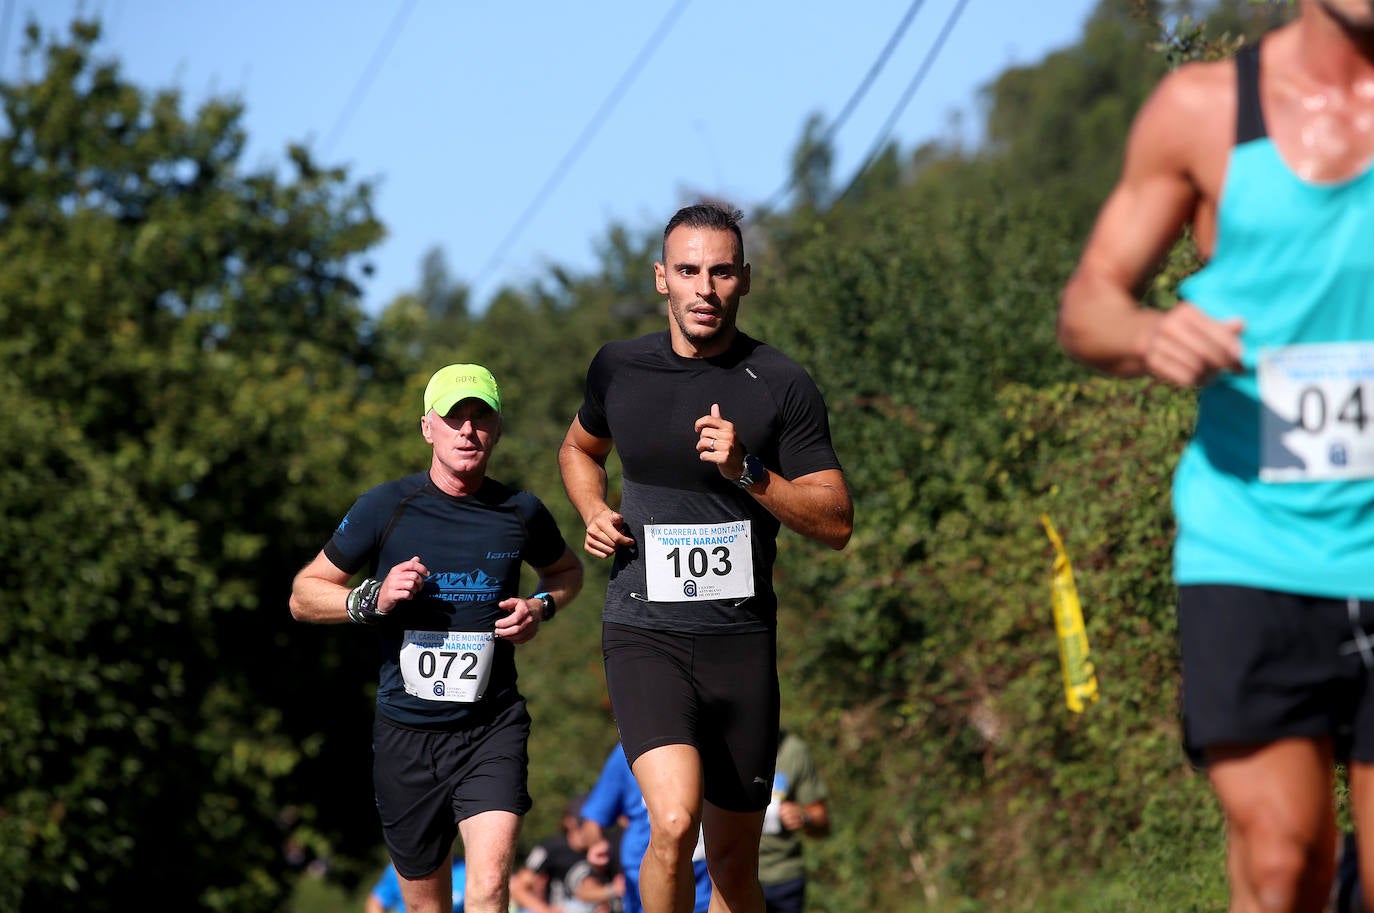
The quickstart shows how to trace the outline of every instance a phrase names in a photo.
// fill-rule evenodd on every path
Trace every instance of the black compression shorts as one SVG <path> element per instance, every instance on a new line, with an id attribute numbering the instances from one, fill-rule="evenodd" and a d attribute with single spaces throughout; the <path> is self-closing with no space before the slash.
<path id="1" fill-rule="evenodd" d="M 707 801 L 730 812 L 762 811 L 769 802 L 778 743 L 779 701 L 774 632 L 711 635 L 664 632 L 606 622 L 603 631 L 603 649 L 608 690 L 628 763 L 648 750 L 670 744 L 686 744 L 695 747 L 701 756 Z"/>
<path id="2" fill-rule="evenodd" d="M 1179 621 L 1183 671 L 1184 743 L 1191 761 L 1202 766 L 1208 747 L 1266 744 L 1284 738 L 1331 738 L 1338 758 L 1374 763 L 1374 641 L 1366 632 L 1374 628 L 1374 602 L 1311 597 L 1235 586 L 1199 585 L 1179 587 Z"/>
<path id="3" fill-rule="evenodd" d="M 531 722 L 523 699 L 519 699 L 480 722 L 457 731 L 426 731 L 401 727 L 378 716 L 374 723 L 374 788 L 385 842 L 398 873 L 413 880 L 430 874 L 446 861 L 458 832 L 457 823 L 482 812 L 503 810 L 522 816 L 532 807 L 527 788 L 528 762 L 527 745 Z"/>

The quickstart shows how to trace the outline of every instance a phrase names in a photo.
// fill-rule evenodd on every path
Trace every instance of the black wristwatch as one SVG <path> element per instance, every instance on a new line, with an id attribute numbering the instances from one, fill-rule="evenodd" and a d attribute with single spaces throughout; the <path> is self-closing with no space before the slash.
<path id="1" fill-rule="evenodd" d="M 556 613 L 557 607 L 554 597 L 548 592 L 541 592 L 533 595 L 531 598 L 539 599 L 542 604 L 542 614 L 541 621 L 548 621 L 552 620 Z"/>
<path id="2" fill-rule="evenodd" d="M 754 455 L 746 454 L 744 458 L 744 466 L 742 475 L 734 482 L 742 489 L 747 490 L 766 476 L 767 470 L 761 459 Z"/>

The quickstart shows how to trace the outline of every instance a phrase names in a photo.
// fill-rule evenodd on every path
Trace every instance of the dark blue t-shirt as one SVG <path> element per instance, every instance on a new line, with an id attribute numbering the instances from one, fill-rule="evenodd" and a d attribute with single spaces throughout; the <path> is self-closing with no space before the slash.
<path id="1" fill-rule="evenodd" d="M 488 685 L 476 702 L 440 700 L 420 689 L 408 694 L 401 672 L 400 653 L 407 632 L 472 632 L 484 638 L 506 612 L 497 603 L 518 593 L 522 561 L 536 568 L 552 565 L 568 548 L 551 514 L 536 497 L 488 478 L 474 495 L 459 497 L 440 491 L 425 471 L 374 487 L 359 497 L 324 548 L 325 557 L 350 575 L 368 567 L 370 575 L 382 580 L 391 567 L 417 556 L 430 573 L 419 596 L 401 603 L 376 625 L 379 650 L 378 712 L 394 723 L 424 728 L 451 728 L 478 714 L 485 716 L 519 699 L 513 644 L 499 640 L 490 644 L 492 665 Z M 436 648 L 420 667 L 460 675 L 466 655 L 449 656 Z"/>

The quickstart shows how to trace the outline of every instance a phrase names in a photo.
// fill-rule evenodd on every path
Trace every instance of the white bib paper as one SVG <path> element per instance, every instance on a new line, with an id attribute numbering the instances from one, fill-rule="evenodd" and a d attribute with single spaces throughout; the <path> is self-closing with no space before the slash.
<path id="1" fill-rule="evenodd" d="M 1297 345 L 1261 352 L 1257 372 L 1261 409 L 1260 479 L 1267 482 L 1309 481 L 1374 477 L 1374 342 Z"/>
<path id="2" fill-rule="evenodd" d="M 647 593 L 649 601 L 663 602 L 750 598 L 755 595 L 750 520 L 714 524 L 646 525 L 645 530 L 645 553 Z"/>
<path id="3" fill-rule="evenodd" d="M 494 636 L 493 632 L 427 631 L 406 631 L 399 657 L 400 669 L 407 693 L 423 700 L 470 703 L 475 702 L 483 696 L 489 681 L 494 650 Z"/>

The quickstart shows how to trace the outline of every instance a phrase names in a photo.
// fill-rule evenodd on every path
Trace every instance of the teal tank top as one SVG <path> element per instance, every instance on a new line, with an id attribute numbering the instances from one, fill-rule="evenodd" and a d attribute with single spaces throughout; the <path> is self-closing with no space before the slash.
<path id="1" fill-rule="evenodd" d="M 1244 318 L 1242 372 L 1223 374 L 1200 392 L 1196 427 L 1175 471 L 1172 502 L 1178 525 L 1173 572 L 1179 585 L 1230 584 L 1332 598 L 1374 599 L 1374 167 L 1339 183 L 1309 183 L 1298 178 L 1281 158 L 1265 128 L 1259 98 L 1258 47 L 1237 54 L 1238 90 L 1237 142 L 1231 152 L 1218 210 L 1215 252 L 1208 264 L 1180 284 L 1180 296 L 1213 318 Z"/>

